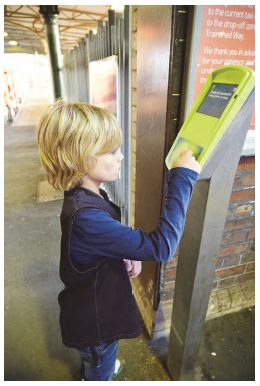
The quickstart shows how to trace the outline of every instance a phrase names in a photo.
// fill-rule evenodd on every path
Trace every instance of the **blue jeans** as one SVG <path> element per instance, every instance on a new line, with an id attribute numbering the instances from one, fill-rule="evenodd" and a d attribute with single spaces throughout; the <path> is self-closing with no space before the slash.
<path id="1" fill-rule="evenodd" d="M 118 341 L 111 343 L 105 343 L 99 346 L 86 347 L 77 349 L 81 357 L 81 362 L 80 371 L 82 378 L 86 381 L 111 381 L 111 379 L 115 369 L 115 363 L 117 355 Z"/>

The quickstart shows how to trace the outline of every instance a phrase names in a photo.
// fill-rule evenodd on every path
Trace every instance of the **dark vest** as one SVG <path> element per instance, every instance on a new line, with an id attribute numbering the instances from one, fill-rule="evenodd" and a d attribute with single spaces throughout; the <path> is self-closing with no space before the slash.
<path id="1" fill-rule="evenodd" d="M 61 242 L 60 275 L 65 287 L 60 293 L 58 298 L 60 306 L 60 323 L 63 343 L 69 347 L 79 348 L 87 346 L 95 346 L 121 339 L 137 337 L 140 333 L 140 326 L 138 320 L 135 302 L 132 292 L 132 288 L 123 259 L 105 258 L 101 256 L 94 262 L 83 268 L 75 265 L 70 258 L 70 242 L 72 223 L 80 210 L 99 209 L 107 212 L 116 220 L 121 221 L 120 208 L 108 200 L 106 193 L 101 190 L 102 198 L 90 190 L 83 188 L 76 188 L 64 193 L 64 201 L 60 218 L 62 235 Z"/>

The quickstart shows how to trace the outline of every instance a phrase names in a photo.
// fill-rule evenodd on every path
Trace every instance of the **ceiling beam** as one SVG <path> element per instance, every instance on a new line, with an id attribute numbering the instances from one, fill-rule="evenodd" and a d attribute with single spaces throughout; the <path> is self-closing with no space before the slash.
<path id="1" fill-rule="evenodd" d="M 32 11 L 37 15 L 39 15 L 39 10 L 37 11 L 29 5 L 27 5 L 27 9 L 28 8 Z"/>
<path id="2" fill-rule="evenodd" d="M 86 11 L 78 9 L 77 8 L 76 12 L 79 12 L 83 14 L 89 15 L 93 15 L 101 17 L 103 17 L 104 14 L 95 12 Z M 59 11 L 72 12 L 72 9 L 69 9 L 63 8 L 59 6 L 58 7 Z M 108 9 L 105 14 L 107 15 Z"/>
<path id="3" fill-rule="evenodd" d="M 5 30 L 9 35 L 5 41 L 12 39 L 16 40 L 20 43 L 23 39 L 26 45 L 32 41 L 36 42 L 38 37 L 40 41 L 37 45 L 42 45 L 45 38 L 43 19 L 39 12 L 39 5 L 4 5 L 4 24 Z M 102 12 L 94 12 L 78 8 L 84 8 L 77 5 L 70 9 L 58 6 L 58 9 L 60 13 L 58 22 L 61 45 L 61 49 L 68 49 L 66 42 L 70 46 L 77 45 L 80 40 L 84 38 L 89 31 L 98 27 L 98 21 L 107 20 L 110 6 L 107 6 L 106 12 L 102 13 L 106 8 L 106 6 L 101 6 Z M 40 27 L 39 23 L 40 21 L 42 25 Z M 70 36 L 73 39 L 69 39 Z"/>

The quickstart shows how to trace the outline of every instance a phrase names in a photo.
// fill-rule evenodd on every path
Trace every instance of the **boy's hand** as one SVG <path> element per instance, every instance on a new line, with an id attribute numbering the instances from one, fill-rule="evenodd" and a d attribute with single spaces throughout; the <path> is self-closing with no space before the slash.
<path id="1" fill-rule="evenodd" d="M 193 154 L 191 150 L 187 150 L 183 152 L 173 161 L 172 168 L 178 167 L 182 167 L 190 169 L 198 173 L 200 173 L 201 169 L 201 167 L 199 164 L 192 155 Z"/>
<path id="2" fill-rule="evenodd" d="M 140 274 L 142 268 L 141 263 L 141 261 L 137 261 L 125 260 L 126 268 L 127 269 L 129 278 L 132 279 L 136 277 Z"/>

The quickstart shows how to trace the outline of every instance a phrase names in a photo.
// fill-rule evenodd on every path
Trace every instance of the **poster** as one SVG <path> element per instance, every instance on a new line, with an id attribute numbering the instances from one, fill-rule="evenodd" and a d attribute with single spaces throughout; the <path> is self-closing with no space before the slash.
<path id="1" fill-rule="evenodd" d="M 99 60 L 90 62 L 89 65 L 89 72 L 90 94 L 90 104 L 100 107 L 111 112 L 117 117 L 117 94 L 118 72 L 118 58 L 116 55 Z"/>
<path id="2" fill-rule="evenodd" d="M 202 8 L 202 13 L 199 42 L 197 61 L 196 77 L 194 91 L 194 97 L 193 101 L 195 101 L 208 77 L 211 72 L 216 69 L 227 65 L 238 64 L 243 65 L 255 70 L 255 5 L 204 5 Z M 251 125 L 255 125 L 255 112 L 251 121 Z"/>

